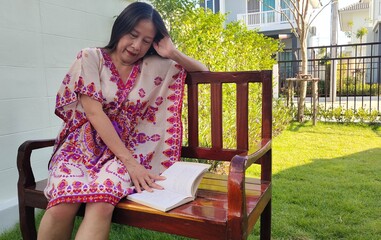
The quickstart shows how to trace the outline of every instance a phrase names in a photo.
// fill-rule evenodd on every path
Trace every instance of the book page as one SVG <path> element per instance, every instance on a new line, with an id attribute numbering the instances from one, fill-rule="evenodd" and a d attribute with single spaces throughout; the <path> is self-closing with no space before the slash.
<path id="1" fill-rule="evenodd" d="M 163 172 L 162 176 L 166 176 L 166 180 L 161 181 L 157 181 L 157 184 L 161 185 L 165 189 L 182 194 L 189 197 L 193 197 L 192 193 L 196 191 L 192 189 L 194 183 L 198 176 L 199 176 L 211 166 L 208 164 L 197 163 L 187 162 L 177 162 L 173 164 L 173 165 Z"/>
<path id="2" fill-rule="evenodd" d="M 166 180 L 156 182 L 164 188 L 164 190 L 153 189 L 153 192 L 143 191 L 140 193 L 129 194 L 126 198 L 139 203 L 162 211 L 166 211 L 190 201 L 194 200 L 195 196 L 194 196 L 203 174 L 210 166 L 209 164 L 205 164 L 188 162 L 176 162 L 161 174 L 166 177 Z"/>
<path id="3" fill-rule="evenodd" d="M 132 200 L 144 205 L 163 211 L 167 211 L 177 206 L 182 205 L 182 204 L 190 201 L 194 199 L 188 198 L 181 194 L 176 193 L 168 190 L 160 190 L 154 189 L 153 192 L 144 191 L 140 193 L 135 193 L 128 196 L 128 199 Z"/>

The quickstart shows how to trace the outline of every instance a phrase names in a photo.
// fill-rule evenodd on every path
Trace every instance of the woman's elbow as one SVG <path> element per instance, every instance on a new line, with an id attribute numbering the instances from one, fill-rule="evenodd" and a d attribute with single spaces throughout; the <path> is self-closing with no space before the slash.
<path id="1" fill-rule="evenodd" d="M 207 67 L 203 64 L 200 63 L 199 65 L 194 67 L 187 71 L 190 72 L 198 72 L 205 71 L 209 71 L 208 67 Z"/>
<path id="2" fill-rule="evenodd" d="M 80 101 L 85 113 L 87 118 L 90 120 L 97 117 L 98 116 L 102 113 L 103 113 L 102 104 L 97 101 L 85 95 L 81 95 Z"/>

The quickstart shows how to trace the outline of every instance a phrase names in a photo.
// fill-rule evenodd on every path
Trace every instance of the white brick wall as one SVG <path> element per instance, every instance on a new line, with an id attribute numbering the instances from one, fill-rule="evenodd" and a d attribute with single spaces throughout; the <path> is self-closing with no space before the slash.
<path id="1" fill-rule="evenodd" d="M 0 0 L 0 142 L 0 233 L 18 221 L 17 200 L 17 183 L 18 175 L 16 165 L 17 148 L 23 141 L 31 139 L 55 138 L 61 121 L 53 115 L 55 95 L 59 85 L 70 65 L 74 60 L 78 51 L 84 47 L 103 46 L 107 43 L 115 16 L 129 3 L 125 0 Z M 45 178 L 47 173 L 47 161 L 51 153 L 51 149 L 39 151 L 33 155 L 33 165 L 37 180 Z"/>

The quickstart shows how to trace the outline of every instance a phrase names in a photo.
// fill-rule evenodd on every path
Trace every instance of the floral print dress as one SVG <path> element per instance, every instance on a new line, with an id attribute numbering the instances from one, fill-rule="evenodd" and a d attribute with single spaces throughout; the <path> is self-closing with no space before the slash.
<path id="1" fill-rule="evenodd" d="M 45 194 L 49 201 L 48 208 L 63 203 L 106 202 L 115 205 L 124 197 L 133 191 L 132 183 L 126 168 L 122 162 L 115 157 L 105 144 L 87 119 L 79 99 L 82 93 L 101 103 L 104 111 L 111 121 L 115 129 L 127 148 L 131 150 L 134 158 L 147 169 L 158 175 L 180 158 L 182 134 L 181 111 L 183 90 L 186 73 L 183 68 L 171 60 L 161 58 L 155 55 L 146 57 L 135 64 L 126 83 L 121 80 L 115 66 L 106 52 L 99 48 L 88 48 L 82 50 L 66 75 L 57 94 L 55 113 L 64 121 L 63 126 L 56 140 L 52 157 L 49 166 L 49 176 Z"/>

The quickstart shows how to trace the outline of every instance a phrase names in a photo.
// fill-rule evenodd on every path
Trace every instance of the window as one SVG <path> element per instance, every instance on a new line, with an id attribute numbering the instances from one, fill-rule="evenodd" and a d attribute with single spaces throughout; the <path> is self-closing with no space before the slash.
<path id="1" fill-rule="evenodd" d="M 280 6 L 284 14 L 281 15 L 280 18 L 281 16 L 281 21 L 283 22 L 288 21 L 288 19 L 292 20 L 293 18 L 293 16 L 291 12 L 289 7 L 293 6 L 290 4 L 290 0 L 281 0 L 281 4 Z M 285 15 L 287 16 L 284 16 Z"/>
<path id="2" fill-rule="evenodd" d="M 200 7 L 207 9 L 211 9 L 210 10 L 215 13 L 216 11 L 214 4 L 215 5 L 214 1 L 216 0 L 201 0 L 199 1 Z"/>
<path id="3" fill-rule="evenodd" d="M 214 12 L 214 5 L 213 0 L 206 0 L 206 7 L 210 9 Z"/>
<path id="4" fill-rule="evenodd" d="M 275 0 L 263 0 L 262 9 L 263 13 L 261 16 L 262 19 L 261 20 L 263 24 L 271 23 L 275 22 L 275 10 L 274 12 L 275 6 Z"/>
<path id="5" fill-rule="evenodd" d="M 264 11 L 273 11 L 271 10 L 275 9 L 275 0 L 263 0 L 262 9 Z"/>
<path id="6" fill-rule="evenodd" d="M 290 0 L 281 0 L 281 6 L 280 4 L 281 8 L 282 9 L 288 9 L 288 6 L 290 6 Z"/>
<path id="7" fill-rule="evenodd" d="M 279 58 L 279 63 L 278 61 L 279 67 L 279 72 L 282 73 L 283 73 L 282 79 L 293 77 L 294 77 L 293 65 L 292 52 L 280 52 L 278 56 Z"/>
<path id="8" fill-rule="evenodd" d="M 259 12 L 260 8 L 260 2 L 257 0 L 248 0 L 248 13 L 250 13 Z"/>

